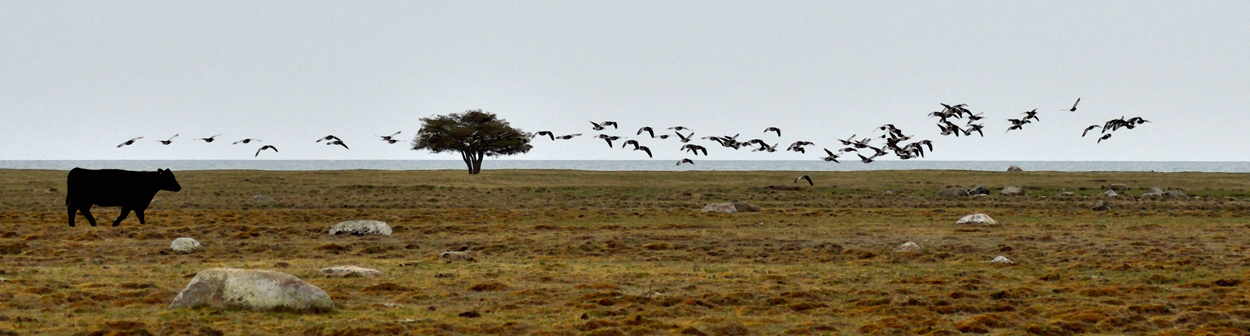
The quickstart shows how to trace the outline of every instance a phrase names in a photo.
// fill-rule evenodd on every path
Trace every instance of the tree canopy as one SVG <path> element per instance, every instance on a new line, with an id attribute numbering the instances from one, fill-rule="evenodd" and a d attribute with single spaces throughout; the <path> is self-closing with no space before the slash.
<path id="1" fill-rule="evenodd" d="M 510 126 L 506 120 L 500 119 L 494 114 L 480 110 L 469 110 L 462 113 L 455 113 L 420 119 L 423 124 L 412 143 L 412 150 L 429 150 L 434 153 L 454 151 L 459 152 L 467 166 L 470 174 L 480 174 L 481 163 L 485 156 L 494 156 L 511 155 L 528 152 L 532 148 L 530 134 Z"/>

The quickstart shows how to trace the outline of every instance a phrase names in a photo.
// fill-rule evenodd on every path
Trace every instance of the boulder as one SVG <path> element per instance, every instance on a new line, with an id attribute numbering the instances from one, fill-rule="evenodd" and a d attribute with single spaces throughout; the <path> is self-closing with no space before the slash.
<path id="1" fill-rule="evenodd" d="M 291 275 L 277 271 L 221 268 L 213 268 L 199 271 L 188 285 L 174 298 L 170 306 L 172 308 L 207 306 L 265 311 L 325 312 L 334 310 L 334 304 L 326 292 Z"/>
<path id="2" fill-rule="evenodd" d="M 968 191 L 964 189 L 960 188 L 946 188 L 939 191 L 937 195 L 938 197 L 945 198 L 968 197 L 969 195 Z"/>
<path id="3" fill-rule="evenodd" d="M 1092 208 L 1093 211 L 1105 211 L 1110 210 L 1110 202 L 1108 202 L 1108 201 L 1101 199 L 1094 201 Z"/>
<path id="4" fill-rule="evenodd" d="M 1023 169 L 1020 167 L 1016 165 L 1010 165 L 1008 169 L 1006 170 L 1009 172 L 1023 172 Z"/>
<path id="5" fill-rule="evenodd" d="M 170 249 L 176 252 L 183 253 L 190 253 L 201 248 L 201 244 L 196 240 L 192 238 L 188 237 L 180 237 L 172 241 L 170 245 Z"/>
<path id="6" fill-rule="evenodd" d="M 990 195 L 991 191 L 986 187 L 982 185 L 978 185 L 973 188 L 967 191 L 969 195 Z"/>
<path id="7" fill-rule="evenodd" d="M 707 204 L 700 212 L 709 212 L 732 213 L 737 213 L 738 211 L 734 204 L 730 203 L 715 203 L 711 204 Z"/>
<path id="8" fill-rule="evenodd" d="M 747 203 L 732 203 L 735 208 L 738 212 L 757 212 L 761 211 L 761 208 L 755 205 Z"/>
<path id="9" fill-rule="evenodd" d="M 385 222 L 374 220 L 354 220 L 341 222 L 336 224 L 330 228 L 328 233 L 331 235 L 348 234 L 359 236 L 368 235 L 392 235 L 392 228 Z"/>
<path id="10" fill-rule="evenodd" d="M 439 259 L 445 259 L 453 261 L 459 261 L 472 260 L 469 252 L 455 251 L 450 251 L 446 252 L 439 253 Z"/>
<path id="11" fill-rule="evenodd" d="M 909 241 L 901 245 L 895 249 L 896 252 L 905 253 L 913 253 L 920 252 L 921 248 L 919 245 L 913 242 Z"/>
<path id="12" fill-rule="evenodd" d="M 1120 191 L 1131 190 L 1131 188 L 1125 184 L 1109 184 L 1111 185 L 1107 188 L 1111 190 Z"/>
<path id="13" fill-rule="evenodd" d="M 991 225 L 996 225 L 997 221 L 985 214 L 981 213 L 967 215 L 959 219 L 956 223 L 957 225 L 968 224 Z"/>
<path id="14" fill-rule="evenodd" d="M 1189 196 L 1182 190 L 1177 189 L 1179 190 L 1169 190 L 1163 193 L 1162 195 L 1167 198 L 1188 198 Z"/>
<path id="15" fill-rule="evenodd" d="M 1102 196 L 1112 198 L 1118 197 L 1120 195 L 1113 190 L 1108 190 L 1103 193 L 1102 192 Z"/>
<path id="16" fill-rule="evenodd" d="M 991 260 L 991 263 L 996 264 L 1013 264 L 1015 263 L 1006 257 L 1000 255 Z"/>
<path id="17" fill-rule="evenodd" d="M 1025 192 L 1023 188 L 1014 186 L 1009 186 L 1004 188 L 1000 192 L 1000 196 L 1024 196 Z"/>
<path id="18" fill-rule="evenodd" d="M 348 265 L 350 266 L 333 266 L 324 268 L 319 270 L 319 274 L 329 277 L 376 277 L 383 276 L 384 273 L 378 270 Z"/>

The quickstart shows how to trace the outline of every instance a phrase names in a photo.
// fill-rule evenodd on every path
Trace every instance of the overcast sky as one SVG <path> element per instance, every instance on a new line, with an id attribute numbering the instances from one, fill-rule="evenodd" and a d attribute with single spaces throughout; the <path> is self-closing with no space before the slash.
<path id="1" fill-rule="evenodd" d="M 281 153 L 262 153 L 260 159 L 458 159 L 459 155 L 412 151 L 409 144 L 423 117 L 479 109 L 493 112 L 525 131 L 585 134 L 567 142 L 536 138 L 532 152 L 509 159 L 646 159 L 645 153 L 607 147 L 587 121 L 618 120 L 617 134 L 632 137 L 640 126 L 693 128 L 696 137 L 735 134 L 785 145 L 798 139 L 817 143 L 808 154 L 737 151 L 709 146 L 710 159 L 817 160 L 820 146 L 837 150 L 836 138 L 882 134 L 874 128 L 890 122 L 919 139 L 932 139 L 935 150 L 922 160 L 1063 160 L 1250 161 L 1250 108 L 1250 1 L 493 1 L 0 1 L 0 160 L 92 159 L 251 159 L 259 145 L 230 145 L 249 136 L 279 147 Z M 962 103 L 987 117 L 985 137 L 942 137 L 928 113 L 942 108 L 938 103 Z M 1141 116 L 1153 122 L 1131 130 L 1120 130 L 1103 143 L 1079 136 L 1084 127 L 1122 116 Z M 644 138 L 659 160 L 683 159 L 679 141 Z M 1041 120 L 1007 134 L 1007 119 L 1036 108 Z M 328 133 L 344 138 L 351 150 L 313 143 Z M 390 146 L 375 137 L 398 131 L 404 141 Z M 781 138 L 761 132 L 770 125 L 784 130 Z M 146 137 L 130 147 L 115 146 L 137 135 Z M 168 147 L 154 141 L 181 133 Z M 213 144 L 193 139 L 223 133 Z M 1082 100 L 1076 113 L 1066 111 L 1079 96 Z"/>

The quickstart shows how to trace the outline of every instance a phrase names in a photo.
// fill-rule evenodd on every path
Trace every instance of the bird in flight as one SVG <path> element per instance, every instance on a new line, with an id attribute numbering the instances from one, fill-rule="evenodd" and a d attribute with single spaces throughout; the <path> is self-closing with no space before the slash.
<path id="1" fill-rule="evenodd" d="M 557 137 L 553 137 L 553 140 L 557 139 L 568 140 L 578 136 L 579 136 L 583 135 L 580 133 L 577 133 L 573 134 L 565 135 Z"/>
<path id="2" fill-rule="evenodd" d="M 865 157 L 861 154 L 856 153 L 858 154 L 857 155 L 861 160 L 864 163 L 871 163 L 875 157 Z"/>
<path id="3" fill-rule="evenodd" d="M 117 148 L 122 148 L 120 147 L 131 145 L 135 143 L 135 141 L 145 138 L 141 136 L 139 137 L 133 138 L 122 143 L 117 146 Z"/>
<path id="4" fill-rule="evenodd" d="M 346 144 L 340 139 L 336 139 L 326 143 L 326 145 L 338 145 L 350 150 Z"/>
<path id="5" fill-rule="evenodd" d="M 177 137 L 180 134 L 175 134 L 175 135 L 168 139 L 164 140 L 156 140 L 158 141 L 164 145 L 169 145 L 172 143 L 172 139 Z"/>
<path id="6" fill-rule="evenodd" d="M 651 150 L 648 147 L 644 146 L 638 146 L 634 149 L 635 151 L 640 150 L 646 152 L 649 157 L 649 158 L 653 158 Z"/>
<path id="7" fill-rule="evenodd" d="M 382 140 L 390 144 L 394 144 L 400 141 L 400 140 L 394 138 L 394 137 L 402 132 L 403 131 L 398 131 L 390 135 L 384 136 L 379 136 Z"/>
<path id="8" fill-rule="evenodd" d="M 823 158 L 823 160 L 827 162 L 832 162 L 839 163 L 841 162 L 837 161 L 838 155 L 835 154 L 827 149 L 823 150 L 829 155 Z"/>
<path id="9" fill-rule="evenodd" d="M 1112 136 L 1111 132 L 1100 137 L 1098 141 L 1095 143 L 1099 143 L 1104 140 L 1108 139 Z"/>
<path id="10" fill-rule="evenodd" d="M 775 127 L 769 127 L 764 130 L 764 133 L 771 132 L 775 132 L 780 138 L 781 134 L 781 130 L 779 128 Z"/>
<path id="11" fill-rule="evenodd" d="M 649 133 L 649 134 L 651 138 L 655 138 L 656 137 L 652 128 L 648 126 L 649 127 L 644 127 L 640 128 L 636 134 L 637 135 L 641 135 L 641 133 L 645 132 Z"/>
<path id="12" fill-rule="evenodd" d="M 1079 104 L 1080 100 L 1080 98 L 1078 98 L 1070 109 L 1069 111 L 1071 112 L 1075 112 L 1077 109 L 1077 105 Z"/>
<path id="13" fill-rule="evenodd" d="M 1022 126 L 1031 122 L 1026 119 L 1022 120 L 1023 119 L 1008 119 L 1008 121 L 1012 123 L 1012 126 L 1008 128 L 1006 132 L 1005 133 L 1010 131 L 1013 130 L 1022 130 Z"/>
<path id="14" fill-rule="evenodd" d="M 259 139 L 250 138 L 246 138 L 241 140 L 240 140 L 233 143 L 232 144 L 236 145 L 240 143 L 247 144 L 254 141 L 259 142 L 263 141 Z"/>
<path id="15" fill-rule="evenodd" d="M 622 144 L 622 148 L 624 148 L 629 145 L 633 145 L 635 150 L 637 150 L 640 146 L 640 144 L 635 140 L 627 140 Z"/>
<path id="16" fill-rule="evenodd" d="M 198 140 L 202 140 L 208 143 L 214 142 L 217 139 L 214 139 L 222 134 L 218 134 L 213 136 L 205 138 L 201 138 Z"/>
<path id="17" fill-rule="evenodd" d="M 1085 137 L 1088 133 L 1090 131 L 1096 128 L 1100 128 L 1102 126 L 1098 125 L 1091 125 L 1084 129 L 1084 130 L 1082 134 L 1082 137 Z"/>
<path id="18" fill-rule="evenodd" d="M 597 137 L 605 140 L 609 146 L 610 147 L 615 147 L 612 145 L 612 141 L 618 140 L 621 138 L 618 136 L 609 136 L 605 134 L 599 134 Z"/>
<path id="19" fill-rule="evenodd" d="M 593 130 L 598 131 L 600 131 L 606 129 L 606 126 L 611 126 L 615 129 L 619 127 L 618 126 L 616 122 L 612 121 L 605 121 L 600 123 L 596 123 L 592 121 L 591 120 Z"/>
<path id="20" fill-rule="evenodd" d="M 327 141 L 342 140 L 336 136 L 332 135 L 328 135 L 326 136 L 321 138 L 315 141 L 318 143 L 322 142 L 323 141 Z"/>
<path id="21" fill-rule="evenodd" d="M 1032 119 L 1040 122 L 1040 120 L 1037 116 L 1037 109 L 1034 109 L 1030 111 L 1024 112 L 1025 116 L 1025 117 L 1021 119 L 1026 121 Z"/>
<path id="22" fill-rule="evenodd" d="M 676 134 L 680 139 L 682 143 L 686 143 L 690 142 L 694 134 L 693 131 L 691 134 L 683 136 L 680 132 L 675 132 Z"/>
<path id="23" fill-rule="evenodd" d="M 275 153 L 279 151 L 278 150 L 277 148 L 271 145 L 265 145 L 258 149 L 254 157 L 258 157 L 259 153 L 267 149 L 272 149 Z"/>
<path id="24" fill-rule="evenodd" d="M 549 131 L 538 131 L 535 135 L 535 137 L 542 136 L 549 136 L 553 142 L 555 139 L 555 137 L 553 133 Z"/>
<path id="25" fill-rule="evenodd" d="M 703 154 L 705 156 L 707 156 L 708 155 L 705 147 L 698 145 L 691 144 L 687 144 L 682 147 L 681 150 L 686 151 L 690 151 L 695 154 L 693 155 L 698 155 L 701 150 Z"/>
<path id="26" fill-rule="evenodd" d="M 682 126 L 673 126 L 675 127 L 670 127 L 667 129 L 671 130 L 680 131 L 687 130 L 691 130 L 690 128 Z"/>
<path id="27" fill-rule="evenodd" d="M 677 165 L 679 166 L 680 165 L 684 163 L 695 164 L 694 161 L 688 158 L 683 158 L 682 160 L 678 161 Z"/>
<path id="28" fill-rule="evenodd" d="M 807 175 L 801 175 L 795 179 L 793 183 L 797 183 L 801 180 L 805 180 L 810 184 L 808 185 L 814 186 L 814 184 L 810 177 Z"/>

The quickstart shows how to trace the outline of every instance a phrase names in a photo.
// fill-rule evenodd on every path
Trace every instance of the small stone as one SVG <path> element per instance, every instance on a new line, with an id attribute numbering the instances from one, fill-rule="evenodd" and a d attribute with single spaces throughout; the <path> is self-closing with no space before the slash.
<path id="1" fill-rule="evenodd" d="M 256 195 L 252 197 L 253 201 L 258 203 L 273 202 L 274 198 L 269 196 L 261 195 Z"/>
<path id="2" fill-rule="evenodd" d="M 321 269 L 319 273 L 327 277 L 377 277 L 382 276 L 385 274 L 378 270 L 348 265 L 350 266 L 332 266 Z"/>
<path id="3" fill-rule="evenodd" d="M 1110 202 L 1107 201 L 1102 199 L 1099 199 L 1094 202 L 1092 209 L 1094 211 L 1106 211 L 1110 210 Z"/>
<path id="4" fill-rule="evenodd" d="M 896 252 L 905 253 L 913 253 L 920 252 L 921 248 L 917 243 L 909 241 L 901 245 L 895 249 Z"/>
<path id="5" fill-rule="evenodd" d="M 707 204 L 700 212 L 708 212 L 731 213 L 737 213 L 738 209 L 731 203 L 715 203 L 711 204 Z"/>
<path id="6" fill-rule="evenodd" d="M 275 271 L 220 268 L 213 268 L 199 271 L 188 285 L 173 300 L 169 308 L 195 307 L 204 305 L 246 309 L 260 311 L 272 311 L 276 310 L 321 312 L 334 310 L 334 304 L 326 292 L 291 275 Z"/>
<path id="7" fill-rule="evenodd" d="M 991 262 L 991 263 L 998 264 L 1014 264 L 1014 262 L 1004 256 L 996 256 Z"/>
<path id="8" fill-rule="evenodd" d="M 470 260 L 471 258 L 469 252 L 453 251 L 444 252 L 440 253 L 439 258 L 454 261 Z"/>
<path id="9" fill-rule="evenodd" d="M 985 214 L 981 213 L 967 215 L 959 219 L 956 223 L 957 225 L 968 224 L 990 225 L 994 225 L 998 224 L 996 220 Z"/>
<path id="10" fill-rule="evenodd" d="M 1109 189 L 1111 190 L 1120 191 L 1131 190 L 1131 188 L 1125 184 L 1110 184 Z"/>
<path id="11" fill-rule="evenodd" d="M 1005 196 L 1024 196 L 1025 192 L 1023 188 L 1015 186 L 1009 186 L 1004 188 L 1000 191 L 1000 195 Z"/>
<path id="12" fill-rule="evenodd" d="M 1112 198 L 1118 197 L 1118 193 L 1117 193 L 1113 190 L 1106 190 L 1102 195 L 1102 196 Z"/>
<path id="13" fill-rule="evenodd" d="M 982 185 L 978 185 L 973 188 L 968 190 L 967 192 L 971 195 L 990 195 L 991 191 L 986 187 Z"/>
<path id="14" fill-rule="evenodd" d="M 352 221 L 346 221 L 335 224 L 328 232 L 331 235 L 346 234 L 350 234 L 358 236 L 369 235 L 392 235 L 392 229 L 386 222 L 374 220 L 354 220 Z"/>
<path id="15" fill-rule="evenodd" d="M 170 245 L 170 249 L 176 252 L 183 253 L 190 253 L 201 248 L 201 244 L 196 240 L 192 238 L 188 237 L 180 237 L 172 241 Z"/>

